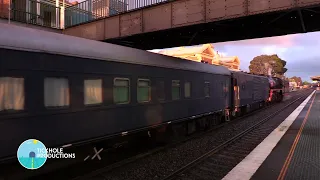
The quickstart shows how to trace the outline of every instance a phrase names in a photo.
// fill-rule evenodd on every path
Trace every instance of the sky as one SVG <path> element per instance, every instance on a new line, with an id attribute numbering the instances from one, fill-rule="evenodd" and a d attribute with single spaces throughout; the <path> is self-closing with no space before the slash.
<path id="1" fill-rule="evenodd" d="M 221 43 L 213 43 L 215 50 L 219 51 L 219 53 L 229 56 L 238 56 L 241 62 L 240 67 L 242 70 L 249 71 L 248 67 L 249 67 L 250 62 L 254 57 L 265 54 L 265 55 L 278 54 L 279 57 L 287 62 L 286 68 L 288 69 L 286 76 L 289 77 L 296 76 L 300 77 L 305 81 L 310 81 L 310 76 L 320 75 L 320 32 L 314 32 L 316 33 L 297 34 L 291 35 L 257 39 L 240 41 L 229 42 Z M 85 0 L 69 0 L 69 2 L 77 1 L 81 2 Z"/>
<path id="2" fill-rule="evenodd" d="M 250 62 L 254 57 L 265 54 L 266 55 L 278 54 L 279 57 L 287 62 L 286 67 L 288 70 L 286 74 L 287 77 L 291 77 L 296 76 L 301 77 L 303 81 L 307 81 L 311 82 L 310 78 L 311 76 L 320 75 L 320 32 L 316 32 L 314 33 L 298 34 L 257 39 L 238 41 L 219 43 L 213 43 L 215 50 L 222 54 L 226 56 L 238 56 L 241 61 L 240 68 L 245 71 L 249 71 L 248 67 L 249 67 Z"/>

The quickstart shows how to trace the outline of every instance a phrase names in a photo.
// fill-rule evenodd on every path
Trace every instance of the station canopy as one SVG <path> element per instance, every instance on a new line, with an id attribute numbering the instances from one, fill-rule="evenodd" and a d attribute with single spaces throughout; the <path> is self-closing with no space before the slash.
<path id="1" fill-rule="evenodd" d="M 239 70 L 240 68 L 240 61 L 238 57 L 236 56 L 224 56 L 214 49 L 214 46 L 211 44 L 204 44 L 199 46 L 185 47 L 181 47 L 170 49 L 162 50 L 156 53 L 180 58 L 184 59 L 189 60 L 200 62 L 217 65 L 224 66 L 230 69 L 235 70 Z"/>
<path id="2" fill-rule="evenodd" d="M 320 76 L 315 76 L 311 77 L 311 80 L 316 81 L 320 81 Z"/>

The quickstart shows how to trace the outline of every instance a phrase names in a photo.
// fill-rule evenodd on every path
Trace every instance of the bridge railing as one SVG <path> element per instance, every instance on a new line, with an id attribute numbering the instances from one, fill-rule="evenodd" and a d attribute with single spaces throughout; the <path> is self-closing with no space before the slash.
<path id="1" fill-rule="evenodd" d="M 137 9 L 143 8 L 149 6 L 155 5 L 166 2 L 175 0 L 87 0 L 66 8 L 65 17 L 65 27 L 69 27 L 88 22 L 105 17 L 117 15 L 123 13 Z"/>
<path id="2" fill-rule="evenodd" d="M 9 1 L 2 1 L 0 0 L 0 18 L 5 19 L 9 19 L 9 15 L 11 21 L 15 21 L 23 23 L 38 25 L 46 27 L 54 28 L 59 29 L 61 28 L 61 14 L 62 12 L 60 7 L 56 7 L 55 5 L 48 2 L 42 2 L 35 0 L 11 0 L 10 9 L 9 6 Z"/>

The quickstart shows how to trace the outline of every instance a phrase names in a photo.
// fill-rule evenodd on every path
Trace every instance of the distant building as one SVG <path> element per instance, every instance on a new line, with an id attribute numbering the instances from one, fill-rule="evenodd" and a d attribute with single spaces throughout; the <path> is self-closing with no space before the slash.
<path id="1" fill-rule="evenodd" d="M 316 81 L 320 81 L 320 76 L 315 76 L 311 77 L 311 80 Z"/>
<path id="2" fill-rule="evenodd" d="M 296 82 L 292 81 L 290 81 L 289 84 L 289 91 L 291 92 L 292 91 L 296 91 L 297 86 L 298 87 Z"/>
<path id="3" fill-rule="evenodd" d="M 293 81 L 294 82 L 289 82 L 289 86 L 292 87 L 297 87 L 297 83 Z"/>
<path id="4" fill-rule="evenodd" d="M 224 57 L 214 50 L 214 48 L 212 44 L 205 44 L 201 46 L 190 47 L 184 48 L 186 47 L 181 47 L 169 50 L 164 50 L 157 52 L 160 54 L 177 57 L 184 59 L 200 62 L 205 63 L 224 66 L 229 68 L 230 69 L 239 70 L 240 68 L 240 61 L 238 57 L 237 56 L 225 57 Z"/>
<path id="5" fill-rule="evenodd" d="M 220 57 L 219 60 L 219 64 L 227 67 L 230 69 L 239 70 L 240 68 L 240 61 L 238 57 L 236 56 L 230 56 L 228 57 Z"/>
<path id="6" fill-rule="evenodd" d="M 299 87 L 303 85 L 303 83 L 301 77 L 297 77 L 295 76 L 289 79 L 290 82 L 295 82 L 296 83 L 296 87 Z"/>

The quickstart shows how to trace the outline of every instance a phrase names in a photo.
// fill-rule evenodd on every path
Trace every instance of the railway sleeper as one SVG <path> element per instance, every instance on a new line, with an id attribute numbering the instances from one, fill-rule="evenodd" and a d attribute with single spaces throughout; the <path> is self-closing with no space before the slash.
<path id="1" fill-rule="evenodd" d="M 232 147 L 228 147 L 227 146 L 226 151 L 230 152 L 229 151 L 233 152 L 231 151 L 236 151 L 238 153 L 244 154 L 248 154 L 252 151 L 248 150 L 247 150 L 243 148 L 234 146 L 230 146 Z"/>
<path id="2" fill-rule="evenodd" d="M 249 137 L 245 137 L 243 138 L 247 141 L 251 141 L 250 142 L 252 141 L 255 142 L 256 141 L 260 141 L 261 140 L 261 136 L 247 136 Z"/>
<path id="3" fill-rule="evenodd" d="M 215 157 L 215 159 L 219 160 L 220 161 L 236 162 L 238 162 L 238 158 L 226 155 L 221 154 L 217 154 Z"/>
<path id="4" fill-rule="evenodd" d="M 220 176 L 225 173 L 224 172 L 227 170 L 221 167 L 220 168 L 218 167 L 204 166 L 200 166 L 199 169 L 200 169 L 208 175 L 212 177 L 208 178 L 204 178 L 206 179 L 210 179 L 210 180 L 215 179 L 219 179 L 223 178 Z"/>
<path id="5" fill-rule="evenodd" d="M 212 179 L 212 177 L 213 173 L 209 171 L 202 169 L 201 169 L 198 167 L 192 170 L 187 174 L 189 174 L 193 177 L 196 177 L 196 179 Z"/>
<path id="6" fill-rule="evenodd" d="M 227 151 L 223 151 L 222 154 L 226 156 L 231 156 L 235 158 L 239 158 L 243 159 L 246 155 L 247 154 L 238 153 L 234 151 L 233 152 Z"/>
<path id="7" fill-rule="evenodd" d="M 212 167 L 207 165 L 208 166 L 204 165 L 202 165 L 197 168 L 200 169 L 202 171 L 206 172 L 210 174 L 219 174 L 219 169 L 217 168 Z"/>
<path id="8" fill-rule="evenodd" d="M 227 169 L 231 167 L 225 164 L 220 163 L 216 161 L 215 160 L 210 158 L 211 159 L 207 159 L 209 160 L 203 165 L 211 167 L 215 169 L 220 169 L 224 170 L 222 169 Z"/>

